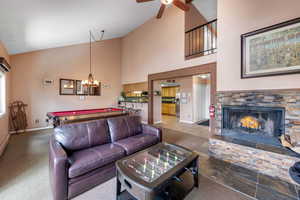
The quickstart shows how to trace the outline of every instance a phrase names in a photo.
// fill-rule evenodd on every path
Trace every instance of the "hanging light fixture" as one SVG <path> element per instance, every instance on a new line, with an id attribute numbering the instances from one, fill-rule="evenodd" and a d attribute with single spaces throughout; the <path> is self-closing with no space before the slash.
<path id="1" fill-rule="evenodd" d="M 88 79 L 87 80 L 83 80 L 82 83 L 83 86 L 92 87 L 98 87 L 99 85 L 99 81 L 95 80 L 93 75 L 92 72 L 92 39 L 94 38 L 92 34 L 92 31 L 88 32 L 90 33 L 90 72 L 88 76 Z M 102 32 L 101 37 L 99 41 L 102 41 L 103 39 L 104 33 L 104 29 L 103 31 L 102 29 L 101 34 Z M 96 41 L 95 38 L 94 41 Z"/>

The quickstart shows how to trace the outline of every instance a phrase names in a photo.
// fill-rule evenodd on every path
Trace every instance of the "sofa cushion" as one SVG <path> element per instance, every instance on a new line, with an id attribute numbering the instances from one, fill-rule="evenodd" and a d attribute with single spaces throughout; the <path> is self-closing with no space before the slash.
<path id="1" fill-rule="evenodd" d="M 109 136 L 107 121 L 104 119 L 100 119 L 102 120 L 97 120 L 85 122 L 70 124 L 63 125 L 55 129 L 55 133 L 54 135 L 56 140 L 67 150 L 74 151 L 82 149 L 88 148 L 99 145 L 105 144 L 110 142 L 110 134 Z"/>
<path id="2" fill-rule="evenodd" d="M 136 115 L 132 115 L 134 116 L 130 116 L 126 117 L 127 124 L 128 126 L 129 134 L 130 136 L 140 134 L 142 132 L 142 128 L 141 117 Z"/>
<path id="3" fill-rule="evenodd" d="M 111 144 L 106 144 L 104 145 L 98 146 L 79 151 L 75 152 L 69 157 L 70 167 L 68 173 L 69 178 L 74 178 L 101 167 L 116 161 L 117 160 L 121 158 L 125 155 L 125 150 L 117 145 Z"/>
<path id="4" fill-rule="evenodd" d="M 111 138 L 113 142 L 116 141 L 132 136 L 133 136 L 142 132 L 141 119 L 139 116 L 124 116 L 126 117 L 121 117 L 111 118 L 107 120 L 110 132 Z"/>
<path id="5" fill-rule="evenodd" d="M 159 142 L 159 138 L 153 135 L 147 134 L 140 134 L 135 136 L 134 136 L 114 142 L 114 144 L 116 144 L 124 148 L 126 152 L 127 155 L 129 155 L 146 148 L 155 144 Z"/>
<path id="6" fill-rule="evenodd" d="M 127 123 L 125 118 L 123 117 L 118 117 L 114 118 L 111 118 L 107 119 L 108 124 L 110 132 L 111 138 L 111 139 L 113 142 L 121 139 L 129 137 L 129 133 Z"/>

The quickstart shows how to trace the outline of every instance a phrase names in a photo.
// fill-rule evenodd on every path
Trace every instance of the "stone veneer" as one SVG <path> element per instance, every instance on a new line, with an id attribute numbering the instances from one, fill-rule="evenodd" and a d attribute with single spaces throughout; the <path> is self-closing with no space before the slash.
<path id="1" fill-rule="evenodd" d="M 266 91 L 242 91 L 218 92 L 217 95 L 216 113 L 215 120 L 216 118 L 215 135 L 221 135 L 222 119 L 222 105 L 253 106 L 279 107 L 283 107 L 286 109 L 285 118 L 285 134 L 290 135 L 293 143 L 300 145 L 300 90 L 270 90 Z M 217 136 L 210 138 L 209 144 L 209 151 L 212 156 L 259 172 L 265 174 L 283 179 L 290 182 L 295 183 L 289 176 L 289 168 L 296 162 L 300 161 L 299 156 L 291 156 L 287 154 L 283 154 L 266 150 L 259 149 L 254 146 L 247 146 L 242 144 L 239 144 L 221 139 L 222 137 Z"/>
<path id="2" fill-rule="evenodd" d="M 293 163 L 300 161 L 300 158 L 290 156 L 258 149 L 238 144 L 236 144 L 218 139 L 212 138 L 209 139 L 209 151 L 210 155 L 216 158 L 238 165 L 273 177 L 277 177 L 283 180 L 287 181 L 291 183 L 296 184 L 289 176 L 289 168 L 295 164 Z"/>
<path id="3" fill-rule="evenodd" d="M 291 142 L 300 145 L 300 90 L 280 90 L 258 91 L 251 91 L 221 92 L 217 93 L 216 118 L 216 125 L 215 132 L 217 135 L 221 135 L 222 109 L 222 105 L 254 106 L 279 107 L 283 107 L 286 109 L 285 118 L 285 134 L 291 135 Z"/>

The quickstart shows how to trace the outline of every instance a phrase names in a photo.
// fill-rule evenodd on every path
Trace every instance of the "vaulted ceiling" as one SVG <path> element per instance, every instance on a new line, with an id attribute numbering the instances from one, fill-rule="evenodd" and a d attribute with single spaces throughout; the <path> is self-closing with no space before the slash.
<path id="1" fill-rule="evenodd" d="M 209 21 L 213 20 L 217 18 L 217 0 L 194 0 L 193 3 L 194 5 L 199 11 L 206 19 L 208 21 Z"/>
<path id="2" fill-rule="evenodd" d="M 137 5 L 136 0 L 1 0 L 0 13 L 0 39 L 6 46 L 10 54 L 14 54 L 43 49 L 63 46 L 87 42 L 89 41 L 89 30 L 91 29 L 96 36 L 104 29 L 106 32 L 104 39 L 110 39 L 124 36 L 157 14 L 160 4 L 160 0 L 153 1 Z M 210 0 L 194 0 L 194 2 L 203 1 L 212 1 Z"/>
<path id="3" fill-rule="evenodd" d="M 89 38 L 89 30 L 92 29 L 94 33 L 99 32 L 103 29 L 107 31 L 104 39 L 114 38 L 123 36 L 145 22 L 156 14 L 160 4 L 159 0 L 143 4 L 137 4 L 135 0 L 1 0 L 0 13 L 0 39 L 4 42 L 10 54 L 13 54 L 41 49 L 64 46 L 79 43 L 88 42 Z"/>

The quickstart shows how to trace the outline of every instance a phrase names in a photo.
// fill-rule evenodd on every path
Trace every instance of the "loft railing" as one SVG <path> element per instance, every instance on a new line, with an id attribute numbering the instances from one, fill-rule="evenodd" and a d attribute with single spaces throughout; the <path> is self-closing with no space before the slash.
<path id="1" fill-rule="evenodd" d="M 186 59 L 190 59 L 196 57 L 207 55 L 211 54 L 216 53 L 217 47 L 217 19 L 214 20 L 207 23 L 194 28 L 185 32 L 185 55 Z"/>

